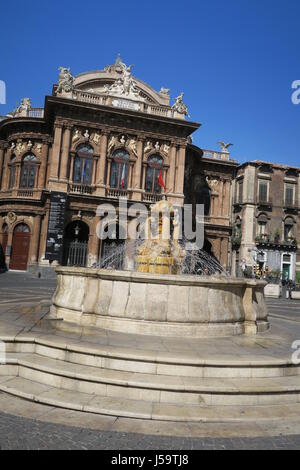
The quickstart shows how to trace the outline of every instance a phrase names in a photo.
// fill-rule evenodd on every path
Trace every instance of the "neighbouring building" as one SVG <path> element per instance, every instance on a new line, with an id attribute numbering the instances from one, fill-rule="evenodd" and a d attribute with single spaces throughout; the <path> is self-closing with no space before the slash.
<path id="1" fill-rule="evenodd" d="M 295 280 L 296 272 L 300 272 L 300 252 L 298 245 L 300 234 L 300 220 L 299 216 L 300 200 L 300 169 L 284 165 L 268 163 L 261 161 L 252 161 L 240 165 L 237 170 L 233 191 L 233 203 L 232 222 L 233 226 L 232 245 L 232 260 L 233 272 L 240 275 L 242 271 L 271 272 L 276 276 L 280 275 L 284 280 L 288 279 Z"/>
<path id="2" fill-rule="evenodd" d="M 196 204 L 204 204 L 205 238 L 204 249 L 218 259 L 223 267 L 231 272 L 231 240 L 232 230 L 231 219 L 232 205 L 231 201 L 232 195 L 232 184 L 238 164 L 236 161 L 231 159 L 228 151 L 224 146 L 221 152 L 201 149 L 193 145 L 189 145 L 186 158 L 184 191 L 186 204 L 192 204 L 194 209 Z"/>

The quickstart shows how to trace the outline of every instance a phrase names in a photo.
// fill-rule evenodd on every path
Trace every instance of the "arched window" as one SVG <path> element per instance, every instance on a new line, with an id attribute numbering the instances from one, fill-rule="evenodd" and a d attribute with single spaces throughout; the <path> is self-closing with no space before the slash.
<path id="1" fill-rule="evenodd" d="M 27 154 L 23 159 L 21 171 L 20 186 L 22 188 L 34 188 L 35 184 L 36 175 L 37 169 L 37 159 L 35 155 L 33 154 Z"/>
<path id="2" fill-rule="evenodd" d="M 110 187 L 113 188 L 127 189 L 128 185 L 129 165 L 129 154 L 123 149 L 118 149 L 113 153 L 111 166 L 110 181 Z"/>
<path id="3" fill-rule="evenodd" d="M 161 191 L 161 187 L 158 183 L 158 180 L 160 172 L 162 172 L 163 166 L 163 159 L 161 156 L 157 155 L 153 155 L 148 158 L 146 174 L 145 185 L 145 190 L 146 192 L 155 193 L 160 193 Z"/>
<path id="4" fill-rule="evenodd" d="M 14 233 L 30 233 L 30 230 L 27 224 L 21 223 L 17 225 L 14 230 Z"/>
<path id="5" fill-rule="evenodd" d="M 292 217 L 287 217 L 284 222 L 284 240 L 287 241 L 294 239 L 294 221 Z"/>
<path id="6" fill-rule="evenodd" d="M 93 157 L 93 149 L 90 145 L 82 144 L 77 149 L 74 162 L 73 181 L 75 183 L 81 184 L 90 185 L 92 181 Z"/>
<path id="7" fill-rule="evenodd" d="M 16 156 L 14 155 L 12 155 L 10 159 L 9 166 L 9 189 L 13 188 L 15 184 L 16 170 Z"/>

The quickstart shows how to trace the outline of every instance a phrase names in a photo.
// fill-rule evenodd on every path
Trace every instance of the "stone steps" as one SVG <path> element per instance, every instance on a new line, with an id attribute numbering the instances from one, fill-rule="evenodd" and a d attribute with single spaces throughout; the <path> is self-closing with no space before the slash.
<path id="1" fill-rule="evenodd" d="M 300 404 L 285 404 L 269 406 L 216 406 L 212 407 L 203 405 L 199 406 L 184 404 L 172 404 L 112 397 L 106 397 L 75 391 L 65 390 L 18 377 L 6 376 L 0 376 L 0 390 L 9 394 L 38 403 L 67 409 L 99 414 L 134 418 L 171 421 L 210 422 L 237 422 L 278 421 L 287 421 L 295 418 L 300 412 Z"/>
<path id="2" fill-rule="evenodd" d="M 165 375 L 177 377 L 232 378 L 253 378 L 295 376 L 300 375 L 300 365 L 296 366 L 291 363 L 291 357 L 276 358 L 269 356 L 259 356 L 255 358 L 230 356 L 203 357 L 184 351 L 172 352 L 147 349 L 136 348 L 131 346 L 108 344 L 99 344 L 75 340 L 67 340 L 66 338 L 52 335 L 38 336 L 25 335 L 18 337 L 0 337 L 6 343 L 7 353 L 35 353 L 41 356 L 61 360 L 67 363 L 119 371 L 151 374 L 155 376 Z"/>
<path id="3" fill-rule="evenodd" d="M 238 406 L 275 405 L 285 403 L 298 403 L 300 399 L 300 375 L 293 376 L 258 378 L 225 378 L 203 377 L 180 377 L 123 371 L 79 365 L 34 354 L 10 353 L 7 357 L 7 364 L 0 366 L 0 374 L 16 376 L 40 384 L 68 391 L 74 391 L 110 398 L 124 398 L 156 403 L 173 403 L 179 406 L 183 404 L 213 406 L 228 406 L 233 405 Z"/>

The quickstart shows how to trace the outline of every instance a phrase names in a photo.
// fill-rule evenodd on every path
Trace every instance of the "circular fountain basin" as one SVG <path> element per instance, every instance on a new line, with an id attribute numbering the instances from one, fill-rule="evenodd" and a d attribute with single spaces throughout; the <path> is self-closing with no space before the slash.
<path id="1" fill-rule="evenodd" d="M 178 275 L 165 275 L 100 269 L 65 267 L 58 267 L 56 270 L 58 277 L 57 287 L 50 312 L 50 318 L 64 320 L 64 329 L 67 322 L 129 333 L 182 337 L 225 336 L 243 334 L 254 334 L 268 330 L 269 325 L 263 291 L 266 282 L 260 281 L 213 276 L 209 277 Z"/>

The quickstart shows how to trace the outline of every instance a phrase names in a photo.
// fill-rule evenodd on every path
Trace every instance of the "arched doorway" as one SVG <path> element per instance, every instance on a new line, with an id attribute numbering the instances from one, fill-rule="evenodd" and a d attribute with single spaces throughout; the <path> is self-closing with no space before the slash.
<path id="1" fill-rule="evenodd" d="M 27 270 L 28 257 L 29 253 L 30 241 L 30 230 L 27 224 L 21 223 L 16 226 L 14 230 L 13 237 L 11 254 L 10 263 L 10 269 L 19 270 Z"/>
<path id="2" fill-rule="evenodd" d="M 68 266 L 79 266 L 84 267 L 87 265 L 88 253 L 89 229 L 88 225 L 81 221 L 73 221 L 66 226 L 64 235 L 63 256 L 63 265 Z"/>
<path id="3" fill-rule="evenodd" d="M 8 226 L 5 222 L 2 227 L 2 238 L 0 246 L 0 269 L 6 269 L 5 258 L 6 249 L 8 240 Z"/>
<path id="4" fill-rule="evenodd" d="M 109 227 L 112 232 L 111 236 L 103 240 L 102 244 L 101 267 L 107 268 L 118 269 L 123 269 L 124 265 L 125 257 L 125 245 L 126 231 L 121 225 L 117 224 L 112 226 L 108 226 L 104 229 L 104 233 L 107 232 Z"/>

